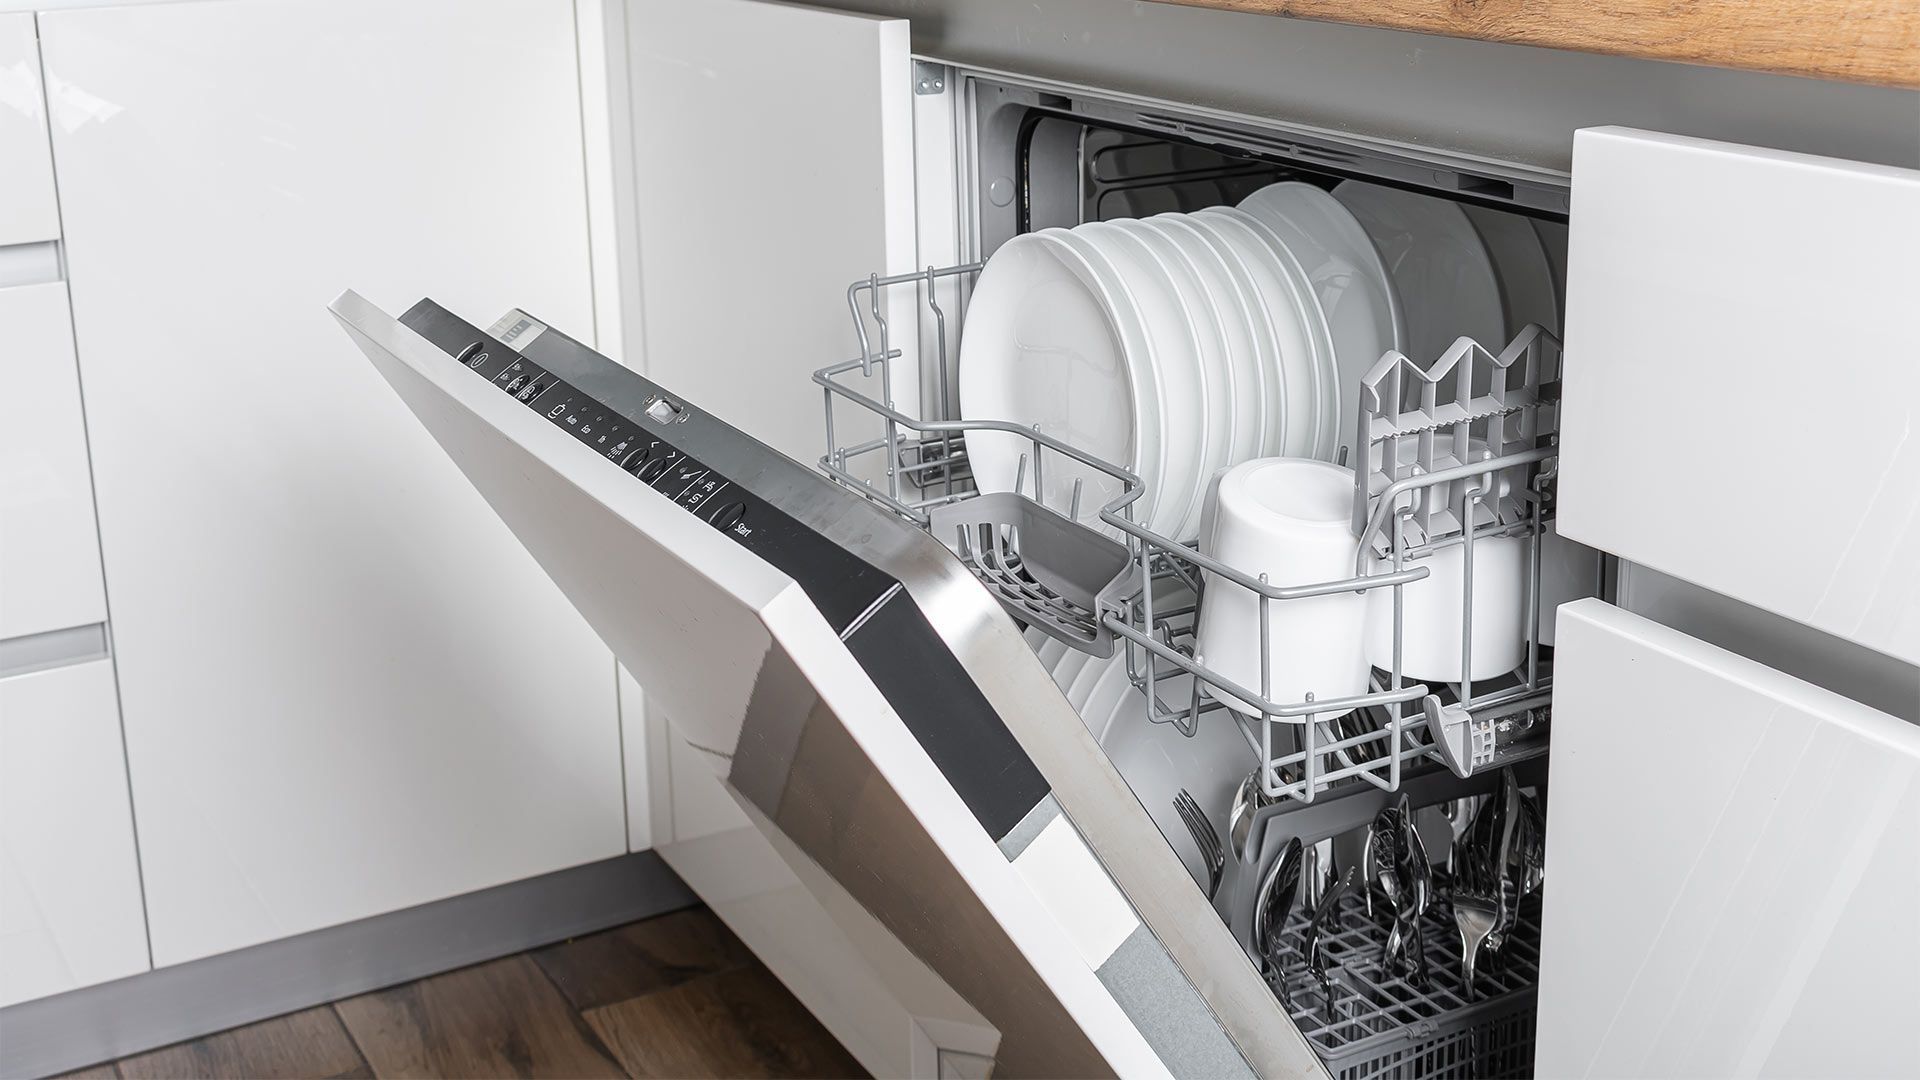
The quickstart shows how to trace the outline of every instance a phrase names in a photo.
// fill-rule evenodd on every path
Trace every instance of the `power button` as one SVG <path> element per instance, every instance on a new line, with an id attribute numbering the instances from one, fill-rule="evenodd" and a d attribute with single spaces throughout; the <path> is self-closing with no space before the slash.
<path id="1" fill-rule="evenodd" d="M 645 405 L 645 413 L 651 420 L 661 424 L 671 424 L 682 418 L 684 412 L 683 408 L 665 397 L 656 397 Z"/>

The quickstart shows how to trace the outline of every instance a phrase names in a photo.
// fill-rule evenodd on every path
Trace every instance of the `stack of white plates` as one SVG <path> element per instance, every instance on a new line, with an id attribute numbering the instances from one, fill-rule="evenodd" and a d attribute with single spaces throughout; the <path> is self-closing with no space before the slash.
<path id="1" fill-rule="evenodd" d="M 1016 236 L 993 254 L 972 294 L 960 356 L 959 382 L 962 418 L 1006 420 L 1047 434 L 1140 476 L 1146 491 L 1134 509 L 1135 520 L 1179 541 L 1197 537 L 1210 480 L 1219 471 L 1251 458 L 1286 456 L 1333 460 L 1356 449 L 1359 383 L 1390 348 L 1431 360 L 1461 333 L 1504 345 L 1506 309 L 1492 257 L 1474 222 L 1452 203 L 1349 181 L 1331 193 L 1306 183 L 1284 182 L 1264 187 L 1237 206 L 1086 224 Z M 983 492 L 1019 490 L 1064 513 L 1079 488 L 1079 519 L 1093 524 L 1121 486 L 1102 471 L 1050 452 L 1037 471 L 1032 441 L 1006 432 L 971 432 L 965 437 L 976 483 Z M 1498 234 L 1498 249 L 1524 264 L 1528 285 L 1507 292 L 1530 315 L 1556 306 L 1550 283 L 1542 289 L 1537 271 L 1546 258 L 1521 221 Z"/>

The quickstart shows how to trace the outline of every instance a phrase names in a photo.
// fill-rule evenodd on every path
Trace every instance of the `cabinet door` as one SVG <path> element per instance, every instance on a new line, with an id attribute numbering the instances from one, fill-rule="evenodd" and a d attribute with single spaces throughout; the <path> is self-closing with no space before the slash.
<path id="1" fill-rule="evenodd" d="M 587 326 L 592 318 L 572 8 L 539 0 L 289 0 L 69 9 L 40 17 L 48 78 L 104 104 L 55 132 L 78 347 L 93 443 L 102 537 L 156 962 L 174 963 L 621 853 L 626 848 L 614 669 L 608 652 L 327 319 L 325 304 L 348 281 L 390 301 L 431 291 L 486 312 L 519 303 Z"/>
<path id="2" fill-rule="evenodd" d="M 0 490 L 0 640 L 104 621 L 106 617 L 87 446 L 66 290 L 60 282 L 0 289 L 0 323 L 8 338 L 0 350 Z"/>
<path id="3" fill-rule="evenodd" d="M 0 166 L 0 246 L 46 241 L 59 237 L 60 225 L 54 189 L 46 113 L 35 28 L 35 16 L 30 12 L 0 13 Z"/>
<path id="4" fill-rule="evenodd" d="M 106 659 L 0 679 L 0 1006 L 131 975 L 149 968 L 149 958 L 112 667 Z"/>
<path id="5" fill-rule="evenodd" d="M 1570 538 L 1911 663 L 1920 661 L 1920 411 L 1920 320 L 1912 315 L 1920 283 L 1920 172 L 1624 129 L 1582 130 L 1575 135 L 1564 369 L 1559 529 Z"/>
<path id="6" fill-rule="evenodd" d="M 799 461 L 813 461 L 823 453 L 824 413 L 807 377 L 819 367 L 860 354 L 848 321 L 846 287 L 857 278 L 915 270 L 915 213 L 910 41 L 907 21 L 747 0 L 629 4 L 626 15 L 639 247 L 645 373 Z M 917 323 L 909 297 L 892 312 L 890 345 L 908 353 L 891 367 L 893 400 L 912 413 L 919 396 L 911 335 Z"/>
<path id="7" fill-rule="evenodd" d="M 1894 1076 L 1912 1071 L 1912 1033 L 1920 1016 L 1911 974 L 1920 967 L 1920 937 L 1911 910 L 1920 885 L 1920 728 L 1598 601 L 1585 599 L 1559 610 L 1537 1062 L 1540 1076 Z"/>

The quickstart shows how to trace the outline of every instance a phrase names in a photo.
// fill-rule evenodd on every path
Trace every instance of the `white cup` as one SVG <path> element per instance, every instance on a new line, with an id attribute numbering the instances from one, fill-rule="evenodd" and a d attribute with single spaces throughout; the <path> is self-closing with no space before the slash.
<path id="1" fill-rule="evenodd" d="M 1466 597 L 1464 545 L 1457 544 L 1405 563 L 1403 568 L 1428 567 L 1428 578 L 1403 586 L 1401 676 L 1418 681 L 1456 683 L 1462 681 L 1463 605 Z M 1472 662 L 1467 669 L 1476 682 L 1510 672 L 1524 662 L 1528 543 L 1524 537 L 1478 537 L 1474 540 Z M 1393 667 L 1394 588 L 1380 587 L 1369 591 L 1366 651 L 1371 665 L 1390 671 Z M 1438 505 L 1451 505 L 1455 484 L 1489 487 L 1494 481 L 1490 474 L 1416 491 L 1414 501 L 1432 497 Z M 1417 471 L 1418 438 L 1400 440 L 1396 453 L 1403 472 Z M 1436 439 L 1434 471 L 1453 465 L 1453 438 Z M 1468 453 L 1475 461 L 1492 457 L 1484 439 L 1473 438 Z M 1392 572 L 1390 561 L 1376 561 L 1371 574 Z M 1506 495 L 1510 481 L 1502 474 L 1497 494 Z"/>
<path id="2" fill-rule="evenodd" d="M 1265 573 L 1271 585 L 1288 586 L 1343 580 L 1354 576 L 1358 541 L 1351 529 L 1353 473 L 1348 469 L 1312 459 L 1268 458 L 1240 463 L 1220 477 L 1210 534 L 1202 538 L 1212 557 L 1255 579 Z M 1270 601 L 1267 612 L 1270 700 L 1278 704 L 1356 696 L 1368 690 L 1368 666 L 1363 645 L 1367 605 L 1363 593 L 1343 592 L 1303 599 Z M 1231 581 L 1209 573 L 1199 613 L 1195 653 L 1205 665 L 1249 690 L 1261 690 L 1260 596 Z M 1257 716 L 1256 706 L 1210 687 L 1210 693 L 1238 711 Z M 1327 720 L 1349 710 L 1314 715 Z"/>
<path id="3" fill-rule="evenodd" d="M 1456 544 L 1404 564 L 1404 568 L 1427 567 L 1431 576 L 1404 586 L 1401 676 L 1416 681 L 1455 683 L 1462 681 L 1463 605 L 1466 596 L 1464 544 Z M 1471 678 L 1480 682 L 1512 671 L 1526 661 L 1525 598 L 1529 548 L 1525 537 L 1476 537 L 1473 554 Z M 1369 589 L 1366 650 L 1371 665 L 1390 670 L 1393 664 L 1394 587 Z M 1373 574 L 1391 572 L 1391 564 L 1377 562 Z"/>

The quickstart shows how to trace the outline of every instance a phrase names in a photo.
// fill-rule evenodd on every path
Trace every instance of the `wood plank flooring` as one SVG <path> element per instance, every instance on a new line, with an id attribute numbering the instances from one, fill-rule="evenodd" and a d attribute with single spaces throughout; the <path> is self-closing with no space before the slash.
<path id="1" fill-rule="evenodd" d="M 265 1021 L 68 1074 L 63 1080 L 171 1080 L 175 1078 L 620 1077 L 865 1077 L 856 1061 L 707 908 L 697 907 Z"/>

